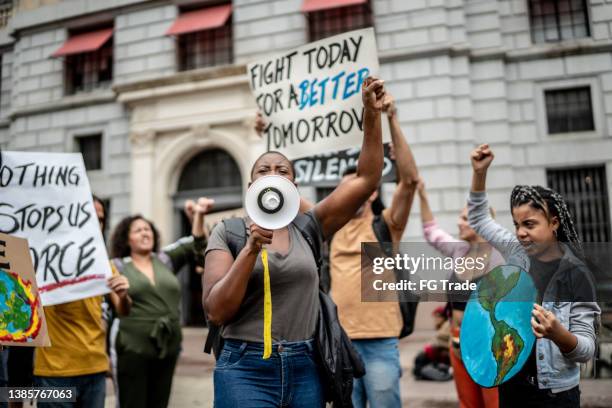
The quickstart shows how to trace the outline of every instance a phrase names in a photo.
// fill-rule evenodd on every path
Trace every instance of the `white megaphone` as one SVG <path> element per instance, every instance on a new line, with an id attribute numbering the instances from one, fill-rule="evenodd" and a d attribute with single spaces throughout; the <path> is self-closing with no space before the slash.
<path id="1" fill-rule="evenodd" d="M 299 193 L 295 185 L 284 177 L 272 175 L 261 177 L 254 181 L 248 189 L 245 198 L 245 211 L 253 222 L 263 228 L 274 230 L 282 228 L 290 224 L 298 214 L 300 202 L 300 198 Z"/>

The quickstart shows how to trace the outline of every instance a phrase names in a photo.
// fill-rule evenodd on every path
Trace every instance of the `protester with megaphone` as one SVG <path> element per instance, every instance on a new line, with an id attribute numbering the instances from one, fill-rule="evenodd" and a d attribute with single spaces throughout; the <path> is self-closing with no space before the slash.
<path id="1" fill-rule="evenodd" d="M 319 281 L 313 247 L 306 241 L 303 229 L 314 229 L 321 237 L 329 237 L 349 221 L 377 187 L 383 167 L 383 151 L 381 125 L 381 114 L 385 92 L 382 79 L 368 78 L 363 82 L 362 97 L 364 108 L 364 136 L 356 178 L 340 185 L 326 198 L 306 213 L 309 221 L 302 229 L 292 223 L 282 228 L 272 230 L 246 219 L 246 241 L 234 258 L 230 245 L 233 241 L 226 232 L 226 223 L 219 223 L 212 232 L 206 252 L 205 272 L 203 279 L 203 302 L 209 323 L 222 325 L 224 345 L 217 362 L 214 377 L 215 406 L 219 408 L 232 407 L 324 407 L 326 399 L 318 365 L 313 354 L 313 343 L 319 315 Z M 251 184 L 263 177 L 273 175 L 282 177 L 294 185 L 295 175 L 290 161 L 280 152 L 267 152 L 257 159 L 251 171 Z M 266 211 L 274 211 L 279 205 L 279 192 L 264 191 L 258 201 Z M 268 293 L 272 293 L 270 313 Z M 264 282 L 264 276 L 269 276 L 269 281 Z"/>

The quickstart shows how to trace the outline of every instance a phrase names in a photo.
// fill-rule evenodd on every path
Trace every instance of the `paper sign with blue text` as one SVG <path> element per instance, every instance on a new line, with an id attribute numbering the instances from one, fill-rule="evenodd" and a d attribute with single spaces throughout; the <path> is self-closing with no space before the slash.
<path id="1" fill-rule="evenodd" d="M 290 160 L 329 151 L 336 151 L 360 146 L 363 138 L 361 86 L 364 78 L 378 75 L 379 67 L 374 30 L 368 28 L 345 33 L 307 44 L 298 48 L 249 64 L 246 69 L 250 85 L 258 107 L 267 123 L 264 133 L 264 140 L 267 150 L 282 151 Z"/>

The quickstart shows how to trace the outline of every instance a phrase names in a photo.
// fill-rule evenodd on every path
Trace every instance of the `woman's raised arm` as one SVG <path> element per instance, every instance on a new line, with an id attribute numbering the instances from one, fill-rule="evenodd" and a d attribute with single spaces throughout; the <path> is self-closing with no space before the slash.
<path id="1" fill-rule="evenodd" d="M 357 175 L 340 183 L 330 195 L 315 206 L 315 213 L 321 225 L 324 237 L 328 238 L 348 222 L 376 189 L 381 177 L 383 166 L 383 151 L 381 121 L 381 114 L 385 92 L 383 87 L 384 81 L 374 78 L 368 78 L 363 82 L 362 97 L 364 107 L 363 120 L 364 136 L 358 162 Z"/>

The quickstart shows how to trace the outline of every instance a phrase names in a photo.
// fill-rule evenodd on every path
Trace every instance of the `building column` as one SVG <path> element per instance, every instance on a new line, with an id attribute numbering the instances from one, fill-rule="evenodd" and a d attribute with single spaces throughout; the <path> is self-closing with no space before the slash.
<path id="1" fill-rule="evenodd" d="M 131 190 L 130 194 L 131 214 L 139 213 L 148 218 L 153 218 L 154 191 L 155 171 L 154 160 L 156 132 L 150 130 L 139 132 L 133 132 L 130 134 L 131 150 Z"/>

